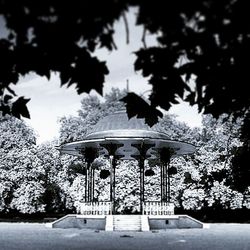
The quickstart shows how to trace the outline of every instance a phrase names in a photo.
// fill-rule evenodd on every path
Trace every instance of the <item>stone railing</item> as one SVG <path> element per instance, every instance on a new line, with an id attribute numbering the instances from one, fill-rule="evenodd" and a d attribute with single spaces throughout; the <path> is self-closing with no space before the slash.
<path id="1" fill-rule="evenodd" d="M 111 207 L 112 203 L 110 202 L 105 201 L 101 202 L 82 202 L 80 205 L 80 214 L 87 215 L 107 215 L 111 214 Z"/>
<path id="2" fill-rule="evenodd" d="M 174 215 L 174 204 L 169 202 L 155 201 L 147 201 L 143 203 L 143 215 Z"/>

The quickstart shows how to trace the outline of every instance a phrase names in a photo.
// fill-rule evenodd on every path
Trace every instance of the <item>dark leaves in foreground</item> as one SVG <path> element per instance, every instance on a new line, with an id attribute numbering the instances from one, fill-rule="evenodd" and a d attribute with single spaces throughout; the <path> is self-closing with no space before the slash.
<path id="1" fill-rule="evenodd" d="M 143 98 L 139 96 L 134 93 L 128 93 L 126 96 L 121 99 L 125 104 L 128 116 L 129 119 L 135 116 L 138 118 L 145 118 L 145 122 L 150 126 L 152 126 L 158 122 L 158 117 L 162 117 L 163 115 L 160 111 L 146 102 Z"/>
<path id="2" fill-rule="evenodd" d="M 23 97 L 19 97 L 12 105 L 12 112 L 11 110 L 12 115 L 20 119 L 21 117 L 22 116 L 26 118 L 30 118 L 30 115 L 26 104 L 28 103 L 30 99 L 26 99 Z"/>
<path id="3" fill-rule="evenodd" d="M 135 53 L 136 57 L 134 65 L 135 70 L 141 72 L 144 77 L 148 77 L 148 83 L 152 85 L 152 92 L 149 98 L 151 103 L 146 105 L 129 97 L 126 100 L 129 116 L 145 117 L 147 123 L 151 126 L 156 123 L 161 113 L 155 109 L 159 106 L 167 110 L 182 99 L 193 105 L 197 105 L 200 112 L 210 113 L 217 117 L 223 113 L 245 112 L 250 106 L 250 98 L 248 88 L 249 83 L 248 79 L 249 65 L 247 64 L 250 54 L 249 38 L 250 36 L 248 7 L 247 2 L 238 0 L 212 1 L 208 0 L 194 1 L 179 0 L 173 1 L 123 1 L 110 0 L 102 1 L 93 0 L 77 1 L 71 4 L 63 1 L 21 1 L 1 0 L 0 5 L 0 13 L 6 22 L 7 34 L 5 38 L 0 39 L 0 52 L 1 56 L 0 67 L 0 95 L 8 90 L 10 84 L 17 84 L 20 76 L 24 76 L 31 72 L 49 78 L 52 71 L 59 73 L 62 83 L 68 86 L 75 84 L 78 93 L 87 92 L 93 89 L 102 94 L 102 89 L 108 70 L 105 63 L 92 55 L 99 48 L 116 49 L 114 38 L 114 23 L 120 18 L 125 16 L 129 7 L 138 7 L 136 25 L 142 25 L 145 30 L 145 34 L 154 34 L 159 43 L 153 47 L 146 46 Z M 1 103 L 3 114 L 11 112 L 5 105 Z M 15 108 L 16 116 L 18 111 L 22 111 L 27 117 L 27 110 Z M 187 83 L 192 79 L 193 88 L 189 88 Z M 139 104 L 139 109 L 135 104 Z"/>

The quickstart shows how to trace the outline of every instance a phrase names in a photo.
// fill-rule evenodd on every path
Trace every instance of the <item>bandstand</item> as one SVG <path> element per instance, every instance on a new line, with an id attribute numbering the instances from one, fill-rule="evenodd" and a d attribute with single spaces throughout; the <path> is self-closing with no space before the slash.
<path id="1" fill-rule="evenodd" d="M 143 119 L 134 117 L 129 120 L 125 109 L 103 117 L 85 137 L 84 140 L 63 144 L 57 148 L 62 153 L 84 157 L 87 163 L 85 186 L 85 198 L 81 205 L 80 215 L 87 218 L 101 216 L 108 217 L 116 214 L 115 207 L 116 172 L 117 160 L 137 160 L 140 172 L 139 178 L 140 194 L 140 215 L 149 217 L 162 218 L 166 219 L 166 216 L 174 216 L 174 206 L 171 202 L 170 191 L 170 177 L 168 173 L 169 165 L 171 157 L 178 157 L 179 155 L 192 154 L 195 150 L 195 146 L 185 142 L 171 140 L 168 135 L 164 133 L 160 126 L 156 124 L 152 127 L 148 126 Z M 91 167 L 93 162 L 97 156 L 103 156 L 108 158 L 110 162 L 110 199 L 106 201 L 96 201 L 94 192 L 95 188 L 95 169 Z M 160 160 L 160 171 L 161 201 L 153 201 L 145 200 L 144 193 L 145 160 L 157 158 Z M 110 224 L 107 220 L 106 218 L 106 224 Z M 114 224 L 110 226 L 114 229 Z"/>

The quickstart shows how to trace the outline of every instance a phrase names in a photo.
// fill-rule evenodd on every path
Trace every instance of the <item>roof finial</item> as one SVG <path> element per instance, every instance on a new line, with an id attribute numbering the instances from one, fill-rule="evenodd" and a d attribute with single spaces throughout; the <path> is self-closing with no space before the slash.
<path id="1" fill-rule="evenodd" d="M 128 94 L 129 92 L 129 80 L 127 78 L 126 82 L 127 80 L 126 91 Z"/>

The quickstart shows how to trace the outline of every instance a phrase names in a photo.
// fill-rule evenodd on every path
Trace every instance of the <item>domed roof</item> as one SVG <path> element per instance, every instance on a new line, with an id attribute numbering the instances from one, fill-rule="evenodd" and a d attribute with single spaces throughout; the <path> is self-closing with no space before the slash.
<path id="1" fill-rule="evenodd" d="M 109 151 L 108 149 L 110 145 L 116 145 L 117 147 L 115 154 L 118 157 L 123 157 L 120 159 L 134 159 L 140 156 L 140 152 L 139 148 L 144 144 L 147 149 L 146 156 L 147 158 L 151 157 L 152 158 L 156 157 L 158 151 L 164 148 L 170 148 L 173 152 L 173 156 L 193 153 L 195 150 L 195 146 L 185 142 L 171 140 L 168 135 L 162 132 L 160 126 L 157 125 L 150 127 L 146 124 L 144 119 L 135 117 L 129 119 L 125 110 L 123 110 L 109 115 L 103 118 L 92 128 L 91 132 L 87 134 L 83 140 L 64 144 L 59 147 L 60 152 L 78 156 L 82 156 L 85 149 L 89 147 L 98 149 L 99 155 L 109 155 Z"/>
<path id="2" fill-rule="evenodd" d="M 141 137 L 139 138 L 169 139 L 166 133 L 161 132 L 161 129 L 159 125 L 154 125 L 153 127 L 149 127 L 145 122 L 144 118 L 131 117 L 133 118 L 129 119 L 125 110 L 120 111 L 116 112 L 105 117 L 100 120 L 93 128 L 90 133 L 87 134 L 85 138 L 88 139 L 97 139 L 110 138 L 125 137 L 134 138 Z"/>

